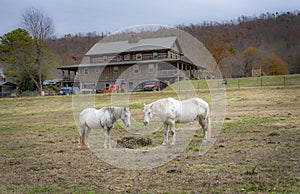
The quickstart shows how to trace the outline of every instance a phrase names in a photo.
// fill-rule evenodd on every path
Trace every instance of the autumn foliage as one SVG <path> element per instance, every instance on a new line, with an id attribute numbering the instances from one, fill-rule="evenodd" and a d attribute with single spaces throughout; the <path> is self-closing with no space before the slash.
<path id="1" fill-rule="evenodd" d="M 263 71 L 267 74 L 270 75 L 283 75 L 288 74 L 288 70 L 286 64 L 283 60 L 273 53 L 272 54 L 268 56 L 261 61 Z"/>
<path id="2" fill-rule="evenodd" d="M 296 11 L 297 12 L 275 13 L 268 13 L 262 14 L 258 17 L 250 17 L 242 16 L 235 20 L 227 21 L 222 23 L 212 22 L 206 22 L 197 25 L 191 24 L 188 26 L 180 25 L 179 28 L 190 33 L 204 43 L 204 44 L 215 58 L 222 70 L 223 76 L 228 77 L 236 77 L 251 76 L 251 69 L 256 68 L 260 68 L 263 61 L 262 73 L 266 75 L 271 75 L 293 73 L 300 73 L 299 63 L 297 59 L 300 48 L 300 32 L 299 28 L 300 24 L 300 13 Z"/>

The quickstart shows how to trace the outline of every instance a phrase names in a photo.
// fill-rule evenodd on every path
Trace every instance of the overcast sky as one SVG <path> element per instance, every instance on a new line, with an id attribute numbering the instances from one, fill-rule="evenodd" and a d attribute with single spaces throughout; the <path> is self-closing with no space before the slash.
<path id="1" fill-rule="evenodd" d="M 148 24 L 158 24 L 173 27 L 179 24 L 200 24 L 205 21 L 216 21 L 220 22 L 234 20 L 241 16 L 258 16 L 262 13 L 271 12 L 271 13 L 292 11 L 300 10 L 300 0 L 0 0 L 0 36 L 20 27 L 22 13 L 27 9 L 33 7 L 40 10 L 46 15 L 52 19 L 55 27 L 55 34 L 59 37 L 67 34 L 71 34 L 93 32 L 114 32 L 123 28 L 137 25 Z"/>

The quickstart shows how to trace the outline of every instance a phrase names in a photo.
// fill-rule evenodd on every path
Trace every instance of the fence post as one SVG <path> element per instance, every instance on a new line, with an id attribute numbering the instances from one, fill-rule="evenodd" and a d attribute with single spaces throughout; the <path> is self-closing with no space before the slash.
<path id="1" fill-rule="evenodd" d="M 261 89 L 263 84 L 262 83 L 262 76 L 261 79 Z"/>
<path id="2" fill-rule="evenodd" d="M 286 78 L 287 77 L 283 76 L 284 80 L 284 89 L 286 85 Z"/>
<path id="3" fill-rule="evenodd" d="M 239 80 L 238 78 L 238 89 L 240 89 L 240 85 Z"/>

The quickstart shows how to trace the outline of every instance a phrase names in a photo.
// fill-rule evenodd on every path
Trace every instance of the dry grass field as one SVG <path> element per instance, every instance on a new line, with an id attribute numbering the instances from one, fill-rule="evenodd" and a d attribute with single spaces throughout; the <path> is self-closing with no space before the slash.
<path id="1" fill-rule="evenodd" d="M 202 138 L 195 137 L 185 151 L 173 160 L 161 166 L 148 170 L 127 170 L 113 166 L 102 161 L 93 154 L 89 149 L 78 149 L 78 133 L 74 122 L 71 96 L 0 99 L 0 187 L 1 193 L 300 193 L 300 95 L 299 88 L 230 89 L 226 91 L 227 104 L 225 121 L 219 137 L 211 149 L 204 156 L 199 156 L 196 146 Z M 150 92 L 148 93 L 138 93 L 130 95 L 130 106 L 133 116 L 139 119 L 144 102 L 148 103 L 155 99 L 175 95 L 170 92 Z M 97 109 L 111 102 L 111 95 L 96 95 L 95 99 Z M 209 100 L 209 93 L 205 91 L 198 91 L 199 96 Z M 153 136 L 154 142 L 161 142 L 163 138 L 162 134 Z M 122 135 L 122 129 L 114 129 L 114 135 Z M 203 130 L 198 131 L 200 137 Z"/>

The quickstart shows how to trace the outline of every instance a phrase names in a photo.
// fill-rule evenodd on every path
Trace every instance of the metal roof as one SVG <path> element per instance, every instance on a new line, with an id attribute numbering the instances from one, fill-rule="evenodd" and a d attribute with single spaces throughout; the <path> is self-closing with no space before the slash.
<path id="1" fill-rule="evenodd" d="M 16 86 L 18 85 L 10 82 L 8 82 L 0 81 L 0 86 L 8 85 L 7 86 L 9 85 L 12 86 Z"/>
<path id="2" fill-rule="evenodd" d="M 138 39 L 138 41 L 129 43 L 129 41 L 128 40 L 124 41 L 108 42 L 101 42 L 101 41 L 95 44 L 86 54 L 86 56 L 95 55 L 111 54 L 116 53 L 141 51 L 150 50 L 154 50 L 171 49 L 176 42 L 177 38 L 176 36 L 170 36 L 168 37 L 153 38 L 143 39 Z"/>

